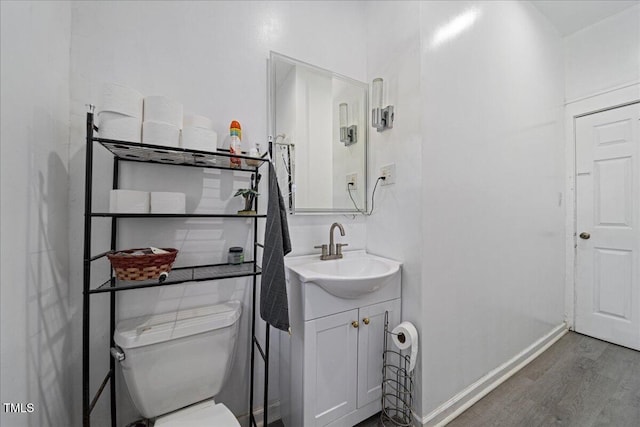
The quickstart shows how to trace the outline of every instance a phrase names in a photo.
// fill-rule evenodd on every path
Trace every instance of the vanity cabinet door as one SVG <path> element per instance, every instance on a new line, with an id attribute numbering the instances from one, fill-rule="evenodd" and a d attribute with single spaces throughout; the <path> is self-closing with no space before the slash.
<path id="1" fill-rule="evenodd" d="M 358 331 L 358 309 L 345 312 L 305 322 L 304 403 L 304 427 L 323 426 L 351 412 L 356 410 L 356 403 Z"/>
<path id="2" fill-rule="evenodd" d="M 380 401 L 381 395 L 382 371 L 383 362 L 384 330 L 385 311 L 389 311 L 389 324 L 390 330 L 400 323 L 400 299 L 396 299 L 368 306 L 359 309 L 359 324 L 360 322 L 358 341 L 358 388 L 357 407 L 360 408 L 374 401 Z"/>

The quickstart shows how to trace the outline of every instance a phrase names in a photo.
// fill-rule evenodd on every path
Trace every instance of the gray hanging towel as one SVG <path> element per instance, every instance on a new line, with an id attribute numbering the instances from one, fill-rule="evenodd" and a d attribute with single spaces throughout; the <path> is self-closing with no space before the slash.
<path id="1" fill-rule="evenodd" d="M 285 331 L 289 331 L 289 323 L 288 300 L 286 288 L 284 260 L 284 256 L 292 251 L 288 228 L 286 208 L 278 184 L 273 164 L 269 163 L 269 194 L 264 241 L 264 250 L 262 262 L 262 272 L 260 302 L 260 314 L 263 320 L 278 329 Z"/>

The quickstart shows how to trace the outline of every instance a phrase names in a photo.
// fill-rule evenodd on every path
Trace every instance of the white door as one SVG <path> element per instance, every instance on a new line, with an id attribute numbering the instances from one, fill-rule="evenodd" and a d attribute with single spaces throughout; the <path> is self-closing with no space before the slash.
<path id="1" fill-rule="evenodd" d="M 305 427 L 324 426 L 356 409 L 356 389 L 358 329 L 358 311 L 357 309 L 305 322 L 305 337 L 304 342 L 305 350 L 304 373 L 304 405 L 305 409 L 304 422 Z"/>
<path id="2" fill-rule="evenodd" d="M 400 323 L 400 299 L 393 300 L 360 308 L 358 344 L 358 391 L 357 406 L 360 408 L 374 401 L 380 402 L 381 397 L 383 345 L 384 341 L 384 327 L 385 311 L 389 311 L 389 326 L 391 330 Z"/>
<path id="3" fill-rule="evenodd" d="M 575 328 L 577 332 L 635 349 L 640 350 L 640 148 L 639 135 L 640 103 L 630 105 L 585 116 L 576 119 L 576 152 L 577 238 L 575 300 Z"/>

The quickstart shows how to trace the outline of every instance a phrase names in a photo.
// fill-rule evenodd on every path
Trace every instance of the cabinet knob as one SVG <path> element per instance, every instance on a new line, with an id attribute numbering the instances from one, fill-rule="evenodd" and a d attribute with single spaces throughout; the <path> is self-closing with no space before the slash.
<path id="1" fill-rule="evenodd" d="M 368 318 L 364 318 L 362 319 L 365 325 L 369 325 L 370 321 L 370 319 Z"/>
<path id="2" fill-rule="evenodd" d="M 590 238 L 590 233 L 586 232 L 581 232 L 579 236 L 581 239 L 585 239 L 585 240 Z"/>
<path id="3" fill-rule="evenodd" d="M 359 327 L 359 323 L 358 321 L 354 321 L 350 324 L 354 327 L 352 328 L 357 328 Z"/>

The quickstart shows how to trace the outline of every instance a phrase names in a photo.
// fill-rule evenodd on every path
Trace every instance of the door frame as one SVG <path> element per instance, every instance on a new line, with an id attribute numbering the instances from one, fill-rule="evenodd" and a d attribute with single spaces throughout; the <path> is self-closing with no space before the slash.
<path id="1" fill-rule="evenodd" d="M 566 174 L 565 193 L 565 322 L 570 330 L 575 330 L 575 308 L 576 302 L 575 298 L 577 255 L 577 209 L 576 182 L 576 119 L 588 115 L 621 107 L 640 101 L 640 81 L 624 85 L 605 91 L 596 93 L 589 96 L 566 102 L 564 114 L 565 134 L 565 168 Z"/>

